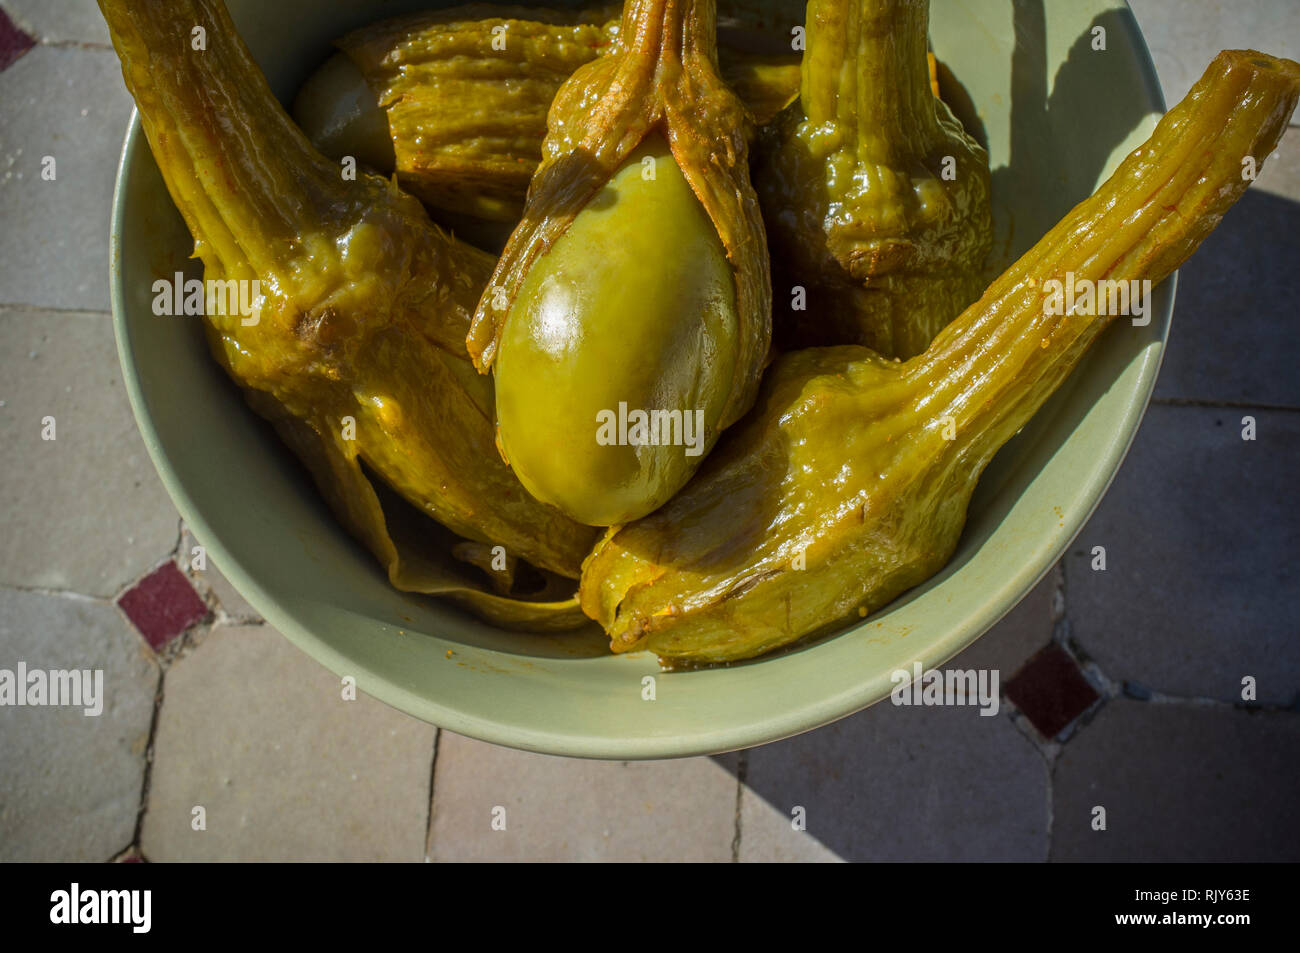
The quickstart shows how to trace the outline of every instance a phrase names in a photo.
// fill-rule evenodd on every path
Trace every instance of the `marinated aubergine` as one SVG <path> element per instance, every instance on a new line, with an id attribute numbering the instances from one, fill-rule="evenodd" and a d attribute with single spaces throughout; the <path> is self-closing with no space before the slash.
<path id="1" fill-rule="evenodd" d="M 628 0 L 615 46 L 608 55 L 583 66 L 562 86 L 550 110 L 542 161 L 534 175 L 523 220 L 513 233 L 473 319 L 467 344 L 480 370 L 494 369 L 499 447 L 529 493 L 586 524 L 611 526 L 642 516 L 663 504 L 685 483 L 719 435 L 752 404 L 770 341 L 770 268 L 760 215 L 747 173 L 747 137 L 752 117 L 716 73 L 713 0 Z"/>
<path id="2" fill-rule="evenodd" d="M 420 203 L 381 178 L 347 172 L 314 150 L 281 109 L 219 0 L 100 0 L 123 71 L 168 190 L 190 229 L 208 281 L 258 282 L 261 296 L 253 315 L 208 313 L 204 321 L 214 356 L 305 462 L 337 515 L 379 558 L 397 589 L 447 594 L 501 624 L 550 628 L 574 624 L 573 584 L 547 576 L 526 599 L 494 592 L 471 561 L 453 560 L 450 533 L 444 550 L 420 525 L 423 513 L 465 539 L 503 548 L 507 555 L 558 575 L 576 577 L 593 532 L 530 497 L 494 451 L 492 396 L 463 349 L 469 316 L 491 270 L 491 258 L 452 239 L 430 223 Z M 399 496 L 420 512 L 401 515 L 388 498 Z M 198 52 L 190 44 L 200 26 L 206 47 Z"/>
<path id="3" fill-rule="evenodd" d="M 791 294 L 776 295 L 775 334 L 784 347 L 861 343 L 886 357 L 909 358 L 922 352 L 937 332 L 980 295 L 985 283 L 981 270 L 992 241 L 988 156 L 933 91 L 927 54 L 928 0 L 809 0 L 800 98 L 766 130 L 755 176 L 775 261 L 782 264 L 776 279 L 778 290 L 801 286 L 807 294 L 799 310 L 790 307 Z"/>
<path id="4" fill-rule="evenodd" d="M 860 346 L 819 347 L 785 355 L 770 368 L 756 409 L 726 439 L 691 483 L 662 509 L 647 518 L 609 531 L 585 565 L 580 593 L 583 609 L 605 627 L 616 652 L 647 647 L 669 665 L 722 662 L 756 656 L 838 623 L 864 616 L 934 574 L 952 556 L 977 478 L 997 450 L 1020 429 L 1057 388 L 1111 318 L 1123 283 L 1162 280 L 1195 250 L 1246 188 L 1243 160 L 1262 164 L 1288 125 L 1300 88 L 1300 64 L 1250 51 L 1224 51 L 1187 95 L 1093 195 L 1077 206 L 914 359 L 899 364 Z M 1078 298 L 1074 310 L 1061 314 L 1060 287 L 1072 273 L 1074 283 L 1106 289 L 1108 305 L 1098 308 L 1099 295 Z"/>
<path id="5" fill-rule="evenodd" d="M 561 82 L 611 41 L 617 24 L 617 7 L 586 11 L 563 11 L 474 5 L 382 20 L 336 40 L 340 52 L 309 80 L 295 101 L 294 116 L 314 143 L 329 156 L 357 155 L 381 173 L 396 173 L 401 186 L 434 208 L 496 221 L 517 221 L 522 211 L 524 193 L 538 162 L 548 109 Z"/>
<path id="6" fill-rule="evenodd" d="M 294 117 L 315 145 L 330 157 L 354 156 L 382 174 L 396 173 L 403 188 L 442 212 L 513 223 L 521 217 L 526 189 L 540 159 L 548 109 L 561 83 L 580 66 L 608 52 L 619 29 L 618 7 L 565 11 L 478 4 L 383 20 L 338 39 L 339 52 L 309 79 L 294 102 Z M 799 56 L 787 49 L 720 49 L 720 74 L 763 124 L 794 100 L 799 86 Z M 757 30 L 731 30 L 733 41 L 742 44 Z"/>

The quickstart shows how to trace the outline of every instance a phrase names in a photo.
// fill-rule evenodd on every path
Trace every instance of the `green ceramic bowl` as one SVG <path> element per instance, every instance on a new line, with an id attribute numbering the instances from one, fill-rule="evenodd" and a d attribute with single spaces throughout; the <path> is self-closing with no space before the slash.
<path id="1" fill-rule="evenodd" d="M 1064 387 L 996 458 L 980 482 L 960 547 L 944 572 L 852 628 L 777 656 L 720 669 L 662 675 L 650 654 L 609 655 L 598 630 L 560 636 L 516 634 L 496 629 L 439 602 L 394 591 L 372 557 L 339 528 L 299 467 L 211 359 L 196 320 L 153 316 L 151 282 L 179 270 L 198 277 L 192 243 L 162 184 L 138 121 L 132 120 L 122 156 L 112 221 L 112 296 L 119 352 L 132 404 L 150 454 L 183 517 L 239 591 L 297 646 L 364 691 L 410 714 L 461 734 L 537 752 L 616 759 L 657 758 L 719 752 L 783 738 L 831 722 L 886 697 L 895 669 L 940 665 L 988 630 L 1045 575 L 1089 517 L 1121 463 L 1153 389 L 1170 320 L 1174 280 L 1157 289 L 1150 326 L 1116 322 Z M 1151 62 L 1129 8 L 1100 0 L 1048 0 L 1014 5 L 1008 0 L 933 0 L 931 35 L 936 54 L 957 78 L 979 124 L 994 170 L 998 258 L 1005 263 L 1033 243 L 1147 135 L 1164 106 Z M 285 102 L 328 52 L 331 38 L 365 22 L 430 3 L 298 0 L 230 2 L 234 17 L 275 91 Z M 656 676 L 655 701 L 643 700 L 643 677 Z M 802 20 L 802 4 L 794 3 L 790 21 Z"/>

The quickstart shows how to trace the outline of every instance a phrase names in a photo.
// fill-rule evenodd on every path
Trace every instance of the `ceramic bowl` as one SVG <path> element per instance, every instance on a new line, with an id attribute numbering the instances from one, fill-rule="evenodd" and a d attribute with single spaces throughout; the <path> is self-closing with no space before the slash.
<path id="1" fill-rule="evenodd" d="M 196 319 L 157 317 L 151 311 L 152 281 L 180 270 L 199 278 L 190 238 L 164 188 L 138 121 L 133 118 L 122 153 L 112 223 L 112 296 L 118 347 L 131 402 L 152 459 L 186 522 L 236 588 L 288 639 L 341 676 L 354 676 L 360 689 L 412 715 L 464 735 L 539 752 L 613 759 L 661 758 L 719 752 L 767 742 L 824 725 L 888 696 L 896 669 L 939 666 L 988 630 L 1052 567 L 1101 499 L 1134 436 L 1155 382 L 1172 310 L 1174 278 L 1157 288 L 1149 326 L 1118 322 L 1105 333 L 1059 392 L 989 466 L 980 483 L 959 548 L 943 572 L 851 628 L 771 657 L 718 669 L 663 674 L 650 654 L 611 655 L 598 629 L 545 637 L 499 630 L 438 601 L 394 591 L 375 560 L 339 527 L 298 465 L 210 357 Z M 1153 67 L 1128 6 L 1097 0 L 1026 2 L 934 0 L 931 19 L 932 48 L 956 80 L 944 93 L 964 100 L 972 130 L 988 144 L 993 171 L 997 261 L 1010 262 L 1083 198 L 1147 135 L 1164 107 Z M 235 21 L 283 102 L 323 60 L 335 35 L 379 17 L 436 3 L 295 0 L 230 2 Z M 655 701 L 643 700 L 643 677 L 655 676 Z M 790 23 L 802 20 L 802 4 L 794 3 Z"/>

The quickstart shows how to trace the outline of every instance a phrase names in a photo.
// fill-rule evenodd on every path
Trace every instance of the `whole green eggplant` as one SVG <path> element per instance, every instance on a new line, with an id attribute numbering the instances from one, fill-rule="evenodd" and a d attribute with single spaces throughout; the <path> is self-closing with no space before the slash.
<path id="1" fill-rule="evenodd" d="M 658 508 L 684 484 L 724 430 L 751 406 L 767 356 L 771 330 L 769 261 L 758 204 L 749 180 L 748 143 L 753 117 L 717 73 L 714 0 L 627 0 L 614 49 L 578 69 L 560 88 L 549 114 L 543 157 L 530 187 L 525 215 L 512 234 L 472 321 L 467 343 L 479 369 L 494 371 L 501 450 L 529 492 L 582 522 L 602 526 L 626 522 Z"/>

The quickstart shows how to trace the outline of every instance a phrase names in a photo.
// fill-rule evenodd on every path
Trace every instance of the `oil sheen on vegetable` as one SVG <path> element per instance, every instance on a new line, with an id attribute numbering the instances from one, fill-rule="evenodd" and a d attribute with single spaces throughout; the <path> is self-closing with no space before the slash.
<path id="1" fill-rule="evenodd" d="M 495 369 L 499 440 L 504 454 L 530 494 L 591 525 L 619 525 L 657 509 L 687 481 L 716 437 L 735 368 L 737 333 L 734 279 L 721 240 L 660 135 L 653 134 L 631 154 L 527 275 L 505 323 Z"/>

